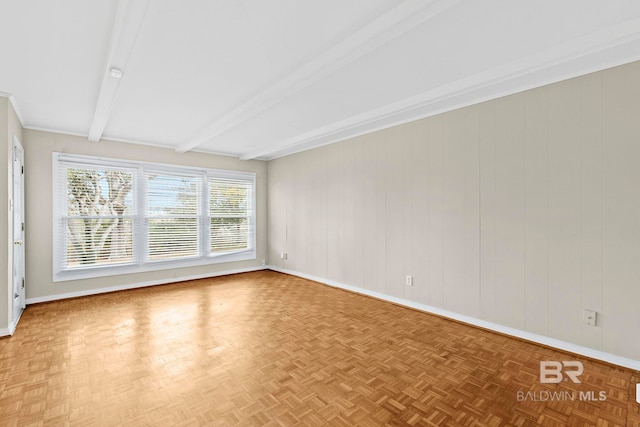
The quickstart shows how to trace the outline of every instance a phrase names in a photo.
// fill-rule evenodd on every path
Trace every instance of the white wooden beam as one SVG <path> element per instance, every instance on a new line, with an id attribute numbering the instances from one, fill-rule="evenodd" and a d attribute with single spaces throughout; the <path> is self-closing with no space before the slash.
<path id="1" fill-rule="evenodd" d="M 177 147 L 176 151 L 182 153 L 193 149 L 235 127 L 348 64 L 378 47 L 403 34 L 422 23 L 456 4 L 460 0 L 405 0 L 397 6 L 347 37 L 323 53 L 294 71 L 276 83 L 263 88 L 253 97 L 206 126 L 190 140 Z"/>
<path id="2" fill-rule="evenodd" d="M 151 0 L 120 0 L 116 14 L 111 36 L 108 55 L 106 61 L 102 82 L 93 119 L 89 132 L 88 139 L 95 142 L 100 140 L 110 116 L 120 83 L 126 72 L 126 67 L 133 50 L 144 21 Z M 112 76 L 112 69 L 121 71 L 121 77 Z"/>

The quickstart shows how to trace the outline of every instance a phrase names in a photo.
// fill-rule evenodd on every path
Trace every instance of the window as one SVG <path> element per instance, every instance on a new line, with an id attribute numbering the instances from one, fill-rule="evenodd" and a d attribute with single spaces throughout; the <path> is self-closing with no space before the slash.
<path id="1" fill-rule="evenodd" d="M 209 183 L 210 206 L 209 211 L 210 225 L 210 252 L 215 253 L 223 253 L 227 251 L 239 250 L 247 246 L 251 219 L 248 213 L 248 196 L 252 190 L 248 182 L 236 179 L 210 178 Z"/>
<path id="2" fill-rule="evenodd" d="M 66 170 L 66 215 L 61 217 L 59 230 L 64 234 L 66 267 L 77 268 L 90 265 L 98 265 L 102 266 L 132 262 L 133 250 L 132 232 L 133 210 L 132 196 L 133 170 L 71 165 Z"/>
<path id="3" fill-rule="evenodd" d="M 145 218 L 146 224 L 148 249 L 146 254 L 148 260 L 164 260 L 194 257 L 199 255 L 198 244 L 198 198 L 199 194 L 198 185 L 199 177 L 191 176 L 187 174 L 180 174 L 161 172 L 151 170 L 145 172 L 144 176 L 146 209 Z"/>
<path id="4" fill-rule="evenodd" d="M 124 161 L 54 153 L 54 281 L 58 281 L 205 264 L 255 259 L 255 174 L 251 173 L 180 167 L 147 163 L 137 163 Z"/>

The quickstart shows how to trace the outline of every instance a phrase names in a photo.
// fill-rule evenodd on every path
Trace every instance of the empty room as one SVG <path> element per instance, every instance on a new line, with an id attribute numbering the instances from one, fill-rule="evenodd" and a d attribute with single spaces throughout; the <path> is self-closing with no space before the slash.
<path id="1" fill-rule="evenodd" d="M 636 1 L 380 0 L 0 0 L 0 163 L 6 171 L 0 175 L 0 274 L 7 278 L 6 291 L 0 292 L 0 426 L 640 426 L 640 3 Z"/>

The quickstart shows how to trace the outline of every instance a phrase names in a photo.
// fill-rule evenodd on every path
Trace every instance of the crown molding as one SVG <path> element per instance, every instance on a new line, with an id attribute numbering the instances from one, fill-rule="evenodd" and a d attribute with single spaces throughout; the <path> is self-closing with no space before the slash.
<path id="1" fill-rule="evenodd" d="M 100 140 L 106 141 L 110 141 L 117 142 L 134 144 L 169 150 L 174 150 L 174 147 L 157 143 L 145 141 L 135 140 L 123 138 L 111 137 L 107 136 L 103 136 Z M 232 157 L 237 158 L 238 154 L 211 150 L 192 150 L 189 152 L 198 153 L 218 156 L 227 157 Z M 257 158 L 256 160 L 262 160 Z"/>
<path id="2" fill-rule="evenodd" d="M 22 114 L 18 106 L 17 101 L 14 95 L 10 93 L 0 91 L 0 97 L 8 98 L 9 102 L 10 102 L 17 117 L 22 127 L 25 128 L 25 122 Z"/>
<path id="3" fill-rule="evenodd" d="M 106 136 L 102 136 L 100 141 L 106 141 L 139 145 L 162 149 L 169 150 L 173 150 L 173 147 L 152 142 L 123 138 L 112 137 Z M 52 133 L 89 139 L 86 133 L 76 132 L 52 128 L 33 126 L 23 126 L 23 129 L 32 131 Z M 238 153 L 231 153 L 209 150 L 193 150 L 190 152 L 217 156 L 238 158 Z M 263 161 L 267 160 L 259 157 L 254 159 Z"/>
<path id="4" fill-rule="evenodd" d="M 545 50 L 401 100 L 291 138 L 270 148 L 248 152 L 239 157 L 243 160 L 261 158 L 269 160 L 336 142 L 445 112 L 564 80 L 631 62 L 640 59 L 640 19 L 635 19 L 569 41 Z M 631 49 L 624 49 L 625 53 L 614 58 L 604 58 L 606 53 L 630 45 Z"/>
<path id="5" fill-rule="evenodd" d="M 117 11 L 111 35 L 108 55 L 105 62 L 105 68 L 93 120 L 90 127 L 88 139 L 95 142 L 100 140 L 110 116 L 122 77 L 116 78 L 111 75 L 111 69 L 116 68 L 124 72 L 135 45 L 149 8 L 150 0 L 120 0 Z"/>
<path id="6" fill-rule="evenodd" d="M 51 128 L 38 126 L 32 126 L 28 125 L 23 127 L 23 129 L 32 131 L 52 133 L 87 138 L 87 134 L 85 133 L 63 130 L 55 128 Z"/>
<path id="7" fill-rule="evenodd" d="M 459 0 L 406 0 L 363 27 L 278 81 L 262 88 L 253 97 L 200 130 L 191 140 L 177 147 L 175 151 L 182 153 L 191 150 L 246 121 L 348 64 L 457 4 Z"/>

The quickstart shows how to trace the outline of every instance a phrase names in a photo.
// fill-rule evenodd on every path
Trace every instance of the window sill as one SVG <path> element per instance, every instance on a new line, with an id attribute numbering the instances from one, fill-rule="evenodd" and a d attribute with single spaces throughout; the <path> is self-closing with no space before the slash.
<path id="1" fill-rule="evenodd" d="M 239 261 L 256 260 L 256 250 L 251 250 L 192 258 L 180 260 L 154 261 L 148 262 L 142 265 L 134 264 L 124 264 L 108 266 L 100 266 L 81 268 L 62 270 L 53 272 L 53 282 L 60 282 L 113 276 L 165 270 L 218 264 Z"/>

